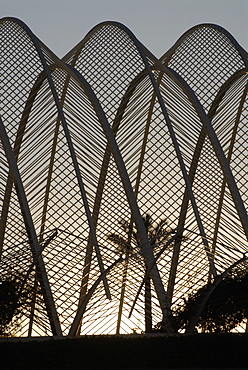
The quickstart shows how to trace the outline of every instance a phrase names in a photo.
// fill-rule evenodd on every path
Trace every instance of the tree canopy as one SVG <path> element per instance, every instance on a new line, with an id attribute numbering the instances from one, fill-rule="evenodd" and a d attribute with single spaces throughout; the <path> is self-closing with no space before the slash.
<path id="1" fill-rule="evenodd" d="M 210 333 L 215 332 L 219 333 L 224 332 L 229 332 L 248 318 L 248 266 L 242 269 L 238 268 L 229 273 L 215 288 L 207 301 L 203 310 L 199 318 L 197 326 L 201 331 Z M 210 285 L 205 285 L 196 292 L 190 295 L 183 306 L 176 310 L 175 315 L 177 319 L 179 329 L 185 329 L 207 291 Z"/>
<path id="2" fill-rule="evenodd" d="M 20 318 L 28 308 L 29 310 L 33 299 L 33 295 L 35 287 L 29 279 L 23 288 L 23 282 L 25 278 L 24 274 L 20 272 L 14 272 L 16 273 L 11 273 L 5 276 L 0 279 L 0 336 L 10 336 L 14 334 L 18 329 L 20 324 Z"/>

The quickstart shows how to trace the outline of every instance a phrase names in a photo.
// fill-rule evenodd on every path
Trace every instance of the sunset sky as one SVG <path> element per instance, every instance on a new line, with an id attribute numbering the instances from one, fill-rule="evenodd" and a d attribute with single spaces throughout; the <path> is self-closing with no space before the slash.
<path id="1" fill-rule="evenodd" d="M 218 24 L 227 30 L 248 51 L 247 24 L 248 0 L 0 0 L 0 16 L 21 19 L 43 43 L 60 57 L 74 50 L 63 63 L 35 42 L 35 38 L 19 22 L 1 20 L 3 85 L 3 106 L 0 123 L 2 167 L 1 184 L 2 215 L 0 241 L 3 256 L 1 269 L 15 279 L 21 266 L 20 281 L 30 279 L 35 293 L 30 301 L 34 310 L 27 307 L 16 330 L 24 335 L 71 335 L 150 333 L 158 324 L 164 332 L 174 331 L 170 311 L 185 306 L 186 300 L 212 281 L 215 289 L 215 275 L 220 281 L 237 268 L 245 266 L 248 230 L 245 206 L 247 201 L 247 114 L 245 102 L 247 91 L 246 57 L 242 49 L 216 27 L 199 27 L 176 51 L 163 65 L 149 54 L 142 53 L 142 49 L 123 28 L 104 24 L 87 43 L 81 42 L 81 48 L 74 48 L 92 28 L 104 21 L 116 21 L 125 25 L 155 56 L 160 57 L 188 30 L 198 24 L 207 23 Z M 192 313 L 192 331 L 199 317 Z M 244 330 L 243 315 L 237 330 Z M 41 293 L 35 289 L 40 278 Z M 23 292 L 17 290 L 19 299 Z"/>

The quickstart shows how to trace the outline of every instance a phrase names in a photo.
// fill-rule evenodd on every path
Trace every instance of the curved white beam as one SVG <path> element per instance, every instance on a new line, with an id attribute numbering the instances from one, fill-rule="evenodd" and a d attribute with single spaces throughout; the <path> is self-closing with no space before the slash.
<path id="1" fill-rule="evenodd" d="M 8 138 L 2 121 L 0 117 L 0 138 L 6 154 L 10 169 L 13 175 L 14 181 L 16 185 L 17 194 L 19 199 L 21 209 L 28 236 L 29 236 L 31 248 L 33 255 L 35 261 L 38 254 L 39 255 L 40 246 L 39 245 L 32 218 L 29 208 L 25 193 L 19 172 L 16 162 L 15 157 L 8 139 Z M 55 336 L 61 336 L 62 334 L 59 321 L 52 294 L 49 282 L 47 275 L 45 265 L 41 255 L 37 261 L 37 267 L 38 277 L 40 274 L 40 282 L 46 305 L 52 331 Z"/>

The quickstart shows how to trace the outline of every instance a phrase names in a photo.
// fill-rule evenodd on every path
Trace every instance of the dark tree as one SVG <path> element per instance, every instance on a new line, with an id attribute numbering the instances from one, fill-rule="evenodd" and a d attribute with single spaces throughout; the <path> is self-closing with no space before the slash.
<path id="1" fill-rule="evenodd" d="M 25 281 L 25 274 L 19 273 L 9 274 L 0 280 L 0 336 L 10 336 L 18 330 L 19 326 L 19 321 L 21 317 L 24 313 L 30 306 L 33 298 L 33 292 L 34 288 L 32 283 L 30 281 Z"/>
<path id="2" fill-rule="evenodd" d="M 199 318 L 197 326 L 201 331 L 210 333 L 215 332 L 220 333 L 225 332 L 229 332 L 240 324 L 244 320 L 248 318 L 248 268 L 243 269 L 236 269 L 227 275 L 216 287 L 208 299 Z M 177 319 L 179 329 L 185 329 L 193 316 L 209 288 L 209 284 L 201 288 L 195 293 L 190 295 L 184 306 L 179 309 L 174 313 Z"/>

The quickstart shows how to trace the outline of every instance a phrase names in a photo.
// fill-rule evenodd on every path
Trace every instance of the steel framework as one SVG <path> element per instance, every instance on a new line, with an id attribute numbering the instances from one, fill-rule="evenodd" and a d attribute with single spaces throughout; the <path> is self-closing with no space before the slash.
<path id="1" fill-rule="evenodd" d="M 187 31 L 165 55 L 158 59 L 139 42 L 129 29 L 117 22 L 104 22 L 93 28 L 79 44 L 62 59 L 54 55 L 21 20 L 4 17 L 0 22 L 1 44 L 0 189 L 0 273 L 2 282 L 8 277 L 22 276 L 19 295 L 32 285 L 32 298 L 26 306 L 19 320 L 20 325 L 15 335 L 26 336 L 66 336 L 142 332 L 158 322 L 167 323 L 168 332 L 171 311 L 182 304 L 189 294 L 208 282 L 219 279 L 233 267 L 246 261 L 248 229 L 247 208 L 248 204 L 247 87 L 247 54 L 232 36 L 221 27 L 211 24 L 201 24 Z"/>

